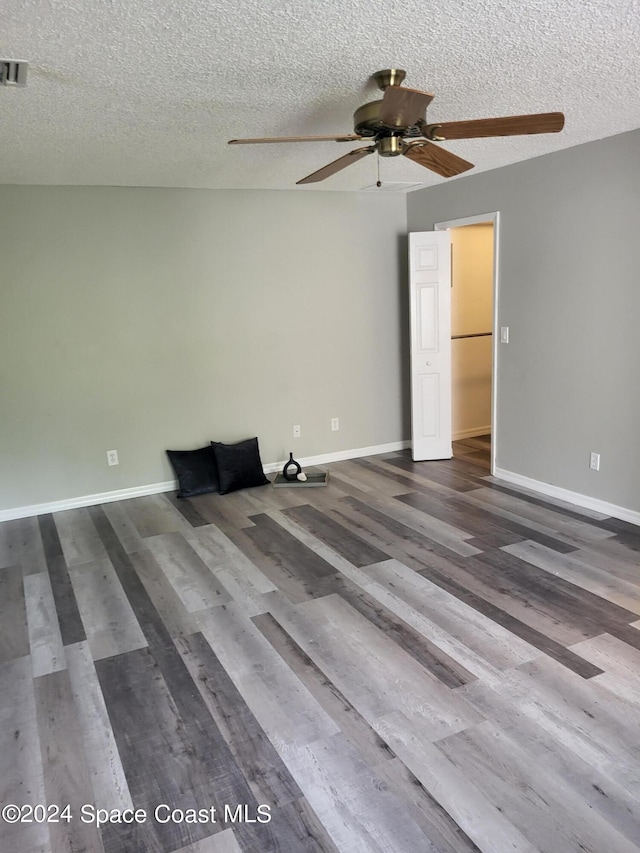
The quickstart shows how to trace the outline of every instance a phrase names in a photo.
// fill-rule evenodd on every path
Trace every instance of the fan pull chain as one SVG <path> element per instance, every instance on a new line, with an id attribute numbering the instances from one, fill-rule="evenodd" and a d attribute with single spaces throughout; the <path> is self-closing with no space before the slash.
<path id="1" fill-rule="evenodd" d="M 377 179 L 376 186 L 381 189 L 382 184 L 380 178 L 380 156 L 378 152 L 377 161 Z"/>

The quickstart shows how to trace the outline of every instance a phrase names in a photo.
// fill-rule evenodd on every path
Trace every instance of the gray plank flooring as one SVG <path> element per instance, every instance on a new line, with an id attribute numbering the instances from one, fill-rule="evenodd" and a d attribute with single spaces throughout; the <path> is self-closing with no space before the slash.
<path id="1" fill-rule="evenodd" d="M 106 557 L 103 560 L 70 569 L 69 573 L 80 612 L 86 628 L 87 640 L 94 660 L 109 657 L 146 646 L 146 640 L 111 563 Z"/>
<path id="2" fill-rule="evenodd" d="M 2 804 L 72 806 L 71 821 L 0 824 L 0 851 L 15 853 L 473 853 L 634 853 L 640 841 L 640 528 L 499 482 L 488 474 L 490 437 L 458 441 L 453 460 L 414 464 L 405 451 L 329 465 L 328 487 L 276 491 L 267 486 L 226 496 L 206 495 L 186 500 L 164 494 L 0 524 L 0 784 Z M 103 827 L 80 819 L 82 806 L 113 811 Z M 115 820 L 128 809 L 145 810 L 145 820 L 129 823 Z"/>
<path id="3" fill-rule="evenodd" d="M 0 635 L 0 662 L 13 660 L 29 654 L 29 640 L 25 602 L 23 576 L 20 566 L 10 566 L 0 570 L 0 624 L 2 628 Z"/>

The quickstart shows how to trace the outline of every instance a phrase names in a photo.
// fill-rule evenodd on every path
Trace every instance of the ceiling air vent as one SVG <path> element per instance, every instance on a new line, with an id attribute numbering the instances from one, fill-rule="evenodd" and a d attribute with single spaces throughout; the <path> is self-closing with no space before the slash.
<path id="1" fill-rule="evenodd" d="M 28 62 L 16 60 L 12 60 L 0 59 L 0 72 L 2 85 L 7 86 L 26 86 L 26 81 L 28 66 Z"/>

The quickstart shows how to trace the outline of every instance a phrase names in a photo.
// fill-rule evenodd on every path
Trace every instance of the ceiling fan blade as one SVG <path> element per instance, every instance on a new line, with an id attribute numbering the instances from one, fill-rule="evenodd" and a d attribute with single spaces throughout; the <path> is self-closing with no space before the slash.
<path id="1" fill-rule="evenodd" d="M 321 181 L 354 163 L 366 156 L 372 153 L 377 149 L 373 145 L 372 147 L 362 148 L 354 150 L 332 162 L 297 182 L 297 184 L 306 184 Z"/>
<path id="2" fill-rule="evenodd" d="M 415 162 L 431 170 L 444 177 L 452 177 L 473 168 L 473 164 L 442 148 L 427 142 L 417 142 L 406 146 L 403 154 Z"/>
<path id="3" fill-rule="evenodd" d="M 556 111 L 555 113 L 537 114 L 441 123 L 425 125 L 422 129 L 423 134 L 426 138 L 437 141 L 475 138 L 548 133 L 560 132 L 564 125 L 564 114 Z"/>
<path id="4" fill-rule="evenodd" d="M 425 117 L 426 108 L 434 98 L 433 94 L 399 86 L 386 86 L 379 112 L 379 119 L 382 124 L 389 127 L 412 127 L 421 119 Z"/>
<path id="5" fill-rule="evenodd" d="M 294 137 L 258 138 L 235 139 L 228 141 L 228 144 L 253 144 L 291 142 L 312 142 L 325 141 L 346 142 L 357 141 L 364 138 L 358 135 L 350 134 L 352 135 L 332 136 L 316 136 Z"/>

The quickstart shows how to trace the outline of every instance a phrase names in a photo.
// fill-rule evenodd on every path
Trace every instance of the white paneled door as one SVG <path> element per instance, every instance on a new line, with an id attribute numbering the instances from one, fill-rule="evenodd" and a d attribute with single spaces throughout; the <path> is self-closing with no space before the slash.
<path id="1" fill-rule="evenodd" d="M 451 259 L 450 236 L 448 231 L 418 232 L 409 234 L 411 387 L 412 411 L 412 457 L 415 461 L 452 458 L 451 407 L 451 344 L 450 340 L 451 320 L 450 315 Z"/>

